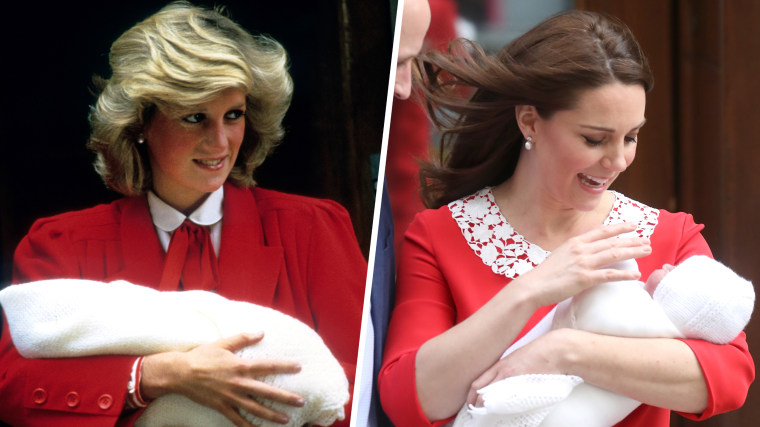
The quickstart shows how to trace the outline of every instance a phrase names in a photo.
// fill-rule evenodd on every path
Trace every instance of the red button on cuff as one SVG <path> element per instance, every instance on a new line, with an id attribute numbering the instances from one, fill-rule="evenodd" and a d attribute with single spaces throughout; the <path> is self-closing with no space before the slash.
<path id="1" fill-rule="evenodd" d="M 32 393 L 33 402 L 38 405 L 43 405 L 47 400 L 47 392 L 45 389 L 41 388 L 36 388 Z"/>
<path id="2" fill-rule="evenodd" d="M 107 394 L 104 394 L 99 397 L 97 402 L 99 407 L 103 410 L 107 410 L 111 407 L 113 403 L 113 399 L 111 395 Z"/>
<path id="3" fill-rule="evenodd" d="M 67 394 L 65 398 L 66 402 L 66 405 L 71 408 L 75 408 L 80 405 L 81 400 L 80 395 L 76 392 L 72 391 Z"/>

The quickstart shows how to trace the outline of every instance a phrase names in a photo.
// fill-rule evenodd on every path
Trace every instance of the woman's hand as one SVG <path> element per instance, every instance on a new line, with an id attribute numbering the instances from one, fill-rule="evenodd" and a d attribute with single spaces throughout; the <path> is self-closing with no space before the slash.
<path id="1" fill-rule="evenodd" d="M 566 374 L 562 358 L 564 354 L 562 347 L 563 334 L 573 333 L 573 330 L 565 329 L 551 331 L 518 349 L 498 361 L 473 382 L 468 393 L 467 403 L 482 406 L 482 401 L 476 391 L 480 389 L 505 378 L 527 374 Z"/>
<path id="2" fill-rule="evenodd" d="M 294 362 L 270 360 L 247 360 L 236 356 L 233 352 L 257 343 L 263 338 L 263 333 L 258 334 L 240 334 L 208 344 L 201 345 L 187 352 L 170 352 L 157 354 L 145 357 L 142 367 L 141 394 L 147 399 L 153 400 L 165 394 L 174 393 L 183 395 L 200 404 L 213 409 L 224 415 L 236 426 L 251 426 L 237 410 L 241 409 L 265 420 L 283 424 L 289 421 L 286 415 L 276 412 L 258 403 L 254 398 L 261 398 L 294 406 L 303 406 L 304 402 L 300 396 L 259 381 L 255 378 L 272 374 L 292 374 L 300 372 L 301 366 Z"/>
<path id="3" fill-rule="evenodd" d="M 522 280 L 516 280 L 512 285 L 519 283 L 532 289 L 537 307 L 545 306 L 559 302 L 597 284 L 608 281 L 635 280 L 640 277 L 639 271 L 622 270 L 611 268 L 599 268 L 606 265 L 623 260 L 650 255 L 651 249 L 649 239 L 636 237 L 632 238 L 616 237 L 620 234 L 636 230 L 636 225 L 627 223 L 621 223 L 597 228 L 570 239 L 553 251 L 549 257 L 537 267 L 521 276 Z"/>

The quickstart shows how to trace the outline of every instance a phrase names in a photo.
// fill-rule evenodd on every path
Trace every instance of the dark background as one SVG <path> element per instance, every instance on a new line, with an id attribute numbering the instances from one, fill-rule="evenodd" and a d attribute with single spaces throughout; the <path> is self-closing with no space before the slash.
<path id="1" fill-rule="evenodd" d="M 103 2 L 9 2 L 3 6 L 2 45 L 2 86 L 0 123 L 4 163 L 0 170 L 0 289 L 10 281 L 12 251 L 35 219 L 113 200 L 121 195 L 106 189 L 91 165 L 95 156 L 84 147 L 89 134 L 88 109 L 95 99 L 91 92 L 93 74 L 109 78 L 108 53 L 111 44 L 121 33 L 169 3 L 143 0 L 110 4 Z M 255 174 L 261 187 L 336 200 L 349 210 L 365 257 L 368 251 L 374 200 L 374 178 L 370 158 L 380 152 L 392 43 L 390 2 L 337 0 L 262 2 L 229 0 L 216 2 L 193 2 L 197 5 L 226 5 L 230 17 L 252 33 L 266 33 L 281 42 L 289 53 L 295 87 L 292 105 L 284 121 L 286 135 L 282 144 Z"/>

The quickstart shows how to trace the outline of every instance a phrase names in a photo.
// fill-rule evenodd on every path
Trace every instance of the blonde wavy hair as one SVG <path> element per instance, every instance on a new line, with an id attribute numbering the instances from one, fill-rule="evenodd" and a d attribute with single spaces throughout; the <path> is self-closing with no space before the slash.
<path id="1" fill-rule="evenodd" d="M 245 135 L 235 164 L 228 179 L 238 186 L 255 186 L 253 173 L 282 138 L 284 133 L 281 122 L 290 104 L 293 86 L 288 70 L 287 53 L 277 41 L 262 35 L 253 36 L 223 14 L 223 9 L 209 10 L 181 1 L 172 3 L 125 32 L 110 46 L 111 79 L 95 79 L 102 89 L 89 115 L 91 131 L 88 147 L 96 153 L 95 168 L 109 187 L 125 195 L 140 195 L 152 187 L 152 176 L 145 144 L 137 144 L 137 139 L 157 108 L 170 114 L 191 109 L 213 99 L 226 89 L 239 88 L 246 93 Z"/>

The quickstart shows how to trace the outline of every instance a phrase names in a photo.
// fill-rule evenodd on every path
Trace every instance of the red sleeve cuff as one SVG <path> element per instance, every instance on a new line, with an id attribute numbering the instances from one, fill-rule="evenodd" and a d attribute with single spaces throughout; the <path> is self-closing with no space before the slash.
<path id="1" fill-rule="evenodd" d="M 700 340 L 687 339 L 681 340 L 692 349 L 702 369 L 705 378 L 708 391 L 708 406 L 701 414 L 692 414 L 678 413 L 687 418 L 694 420 L 703 420 L 719 414 L 740 408 L 745 402 L 749 387 L 755 376 L 755 367 L 747 346 L 745 334 L 743 332 L 730 343 L 725 345 L 719 345 Z"/>
<path id="2" fill-rule="evenodd" d="M 399 426 L 417 426 L 422 427 L 431 426 L 435 427 L 443 425 L 454 419 L 452 418 L 430 422 L 427 418 L 420 405 L 416 392 L 415 372 L 416 350 L 400 356 L 397 360 L 385 365 L 378 378 L 378 384 L 381 401 L 383 408 L 393 423 Z"/>

